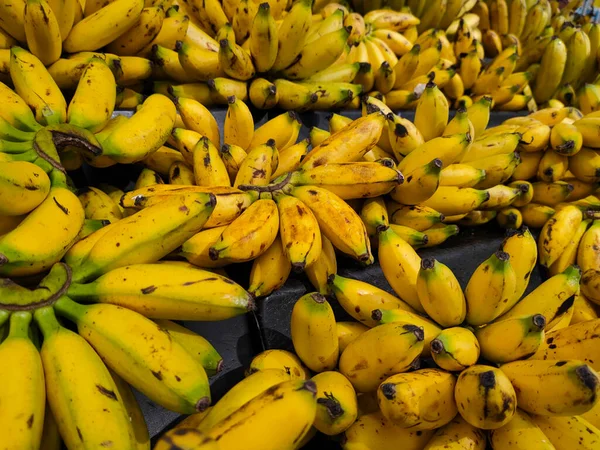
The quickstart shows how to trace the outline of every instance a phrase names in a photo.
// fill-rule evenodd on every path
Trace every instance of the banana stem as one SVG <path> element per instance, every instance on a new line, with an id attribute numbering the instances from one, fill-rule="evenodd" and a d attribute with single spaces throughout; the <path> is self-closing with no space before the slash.
<path id="1" fill-rule="evenodd" d="M 54 310 L 50 307 L 45 307 L 35 311 L 34 318 L 44 337 L 45 340 L 51 335 L 59 330 L 61 327 L 55 315 Z"/>
<path id="2" fill-rule="evenodd" d="M 31 312 L 17 312 L 12 314 L 10 320 L 10 324 L 9 337 L 29 338 L 29 328 L 32 318 Z"/>
<path id="3" fill-rule="evenodd" d="M 61 150 L 68 146 L 77 148 L 85 151 L 89 153 L 94 156 L 98 156 L 102 154 L 102 149 L 76 136 L 71 135 L 55 130 L 51 132 L 54 145 L 55 145 L 58 150 Z"/>
<path id="4" fill-rule="evenodd" d="M 1 329 L 3 325 L 7 322 L 10 317 L 10 312 L 6 311 L 8 310 L 0 309 L 0 329 Z"/>
<path id="5" fill-rule="evenodd" d="M 86 311 L 86 307 L 75 302 L 68 297 L 67 296 L 63 296 L 55 303 L 54 307 L 56 311 L 59 315 L 63 316 L 76 323 L 78 323 Z"/>

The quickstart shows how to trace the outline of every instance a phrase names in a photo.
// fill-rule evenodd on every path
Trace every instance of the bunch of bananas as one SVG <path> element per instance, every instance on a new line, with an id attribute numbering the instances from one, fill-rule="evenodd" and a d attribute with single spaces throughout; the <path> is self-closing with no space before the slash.
<path id="1" fill-rule="evenodd" d="M 343 449 L 385 450 L 393 447 L 435 450 L 455 447 L 485 450 L 488 439 L 492 448 L 596 449 L 600 443 L 600 383 L 597 342 L 600 319 L 588 317 L 580 299 L 580 270 L 574 265 L 555 275 L 523 297 L 538 256 L 537 243 L 527 228 L 508 233 L 500 248 L 476 269 L 463 292 L 451 269 L 433 258 L 417 259 L 416 263 L 405 261 L 394 272 L 417 297 L 412 301 L 394 285 L 398 298 L 367 283 L 337 275 L 334 268 L 328 283 L 327 297 L 314 291 L 297 299 L 291 314 L 291 338 L 295 353 L 274 348 L 256 355 L 242 380 L 206 413 L 194 413 L 160 438 L 155 449 L 170 449 L 169 444 L 192 449 L 236 449 L 243 436 L 246 449 L 301 449 L 317 432 L 338 438 Z M 337 301 L 355 321 L 337 323 L 330 301 Z"/>

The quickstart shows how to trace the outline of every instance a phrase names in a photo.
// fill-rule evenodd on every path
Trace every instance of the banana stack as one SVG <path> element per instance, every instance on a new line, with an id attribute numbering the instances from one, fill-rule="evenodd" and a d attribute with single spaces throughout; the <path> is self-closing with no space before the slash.
<path id="1" fill-rule="evenodd" d="M 523 297 L 538 256 L 536 241 L 526 228 L 508 233 L 500 248 L 474 271 L 464 291 L 449 267 L 431 257 L 417 261 L 413 278 L 407 261 L 394 274 L 416 292 L 416 301 L 394 287 L 399 298 L 362 281 L 345 278 L 333 273 L 329 276 L 327 297 L 315 291 L 297 299 L 291 314 L 291 337 L 294 353 L 279 349 L 269 349 L 253 357 L 245 377 L 206 413 L 192 414 L 160 438 L 155 449 L 167 449 L 174 443 L 192 448 L 235 449 L 242 435 L 249 449 L 303 448 L 317 432 L 340 441 L 343 449 L 385 450 L 393 447 L 423 449 L 466 448 L 485 450 L 488 440 L 493 448 L 571 448 L 596 449 L 600 443 L 599 367 L 597 361 L 598 317 L 585 317 L 579 302 L 581 270 L 571 265 Z M 336 300 L 355 321 L 337 322 L 331 305 Z M 293 385 L 297 395 L 288 393 Z"/>

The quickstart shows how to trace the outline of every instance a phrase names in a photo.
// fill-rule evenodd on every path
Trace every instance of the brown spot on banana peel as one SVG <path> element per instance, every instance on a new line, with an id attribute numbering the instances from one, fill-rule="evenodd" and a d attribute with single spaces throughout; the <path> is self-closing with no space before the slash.
<path id="1" fill-rule="evenodd" d="M 34 419 L 34 414 L 32 414 L 28 419 L 26 423 L 27 424 L 27 428 L 30 429 L 33 427 Z"/>
<path id="2" fill-rule="evenodd" d="M 586 388 L 590 390 L 593 394 L 589 400 L 588 403 L 592 404 L 595 403 L 597 397 L 596 392 L 598 388 L 599 381 L 598 376 L 588 365 L 581 365 L 575 369 L 575 372 L 580 381 L 584 384 Z"/>
<path id="3" fill-rule="evenodd" d="M 99 384 L 96 384 L 96 389 L 103 395 L 111 399 L 116 401 L 118 400 L 116 395 L 115 392 Z"/>
<path id="4" fill-rule="evenodd" d="M 75 136 L 56 130 L 51 131 L 53 143 L 57 149 L 62 149 L 68 146 L 77 148 L 83 150 L 87 152 L 93 156 L 100 156 L 103 152 L 101 148 L 90 143 L 79 137 Z"/>
<path id="5" fill-rule="evenodd" d="M 66 169 L 58 162 L 53 158 L 51 157 L 40 148 L 38 144 L 34 141 L 33 144 L 34 149 L 39 157 L 46 161 L 47 162 L 55 169 L 65 174 L 66 174 Z"/>

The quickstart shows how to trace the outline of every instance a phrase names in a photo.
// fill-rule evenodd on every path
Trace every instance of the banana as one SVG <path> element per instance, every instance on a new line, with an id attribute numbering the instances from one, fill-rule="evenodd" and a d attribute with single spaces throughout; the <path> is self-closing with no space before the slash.
<path id="1" fill-rule="evenodd" d="M 292 269 L 296 272 L 302 271 L 309 267 L 318 260 L 321 253 L 321 233 L 317 219 L 308 207 L 300 200 L 292 196 L 282 195 L 276 195 L 275 198 L 279 213 L 280 230 L 281 240 L 285 253 L 291 264 Z"/>
<path id="2" fill-rule="evenodd" d="M 477 80 L 482 67 L 481 61 L 476 51 L 472 50 L 458 55 L 460 59 L 460 66 L 458 71 L 465 89 L 471 89 Z"/>
<path id="3" fill-rule="evenodd" d="M 590 84 L 586 84 L 582 86 L 578 94 L 578 98 L 579 108 L 585 115 L 592 113 L 598 110 L 600 106 L 600 92 L 597 85 Z"/>
<path id="4" fill-rule="evenodd" d="M 181 83 L 189 83 L 195 81 L 195 77 L 187 72 L 181 64 L 177 52 L 162 46 L 154 44 L 151 49 L 151 53 L 149 56 L 154 63 L 154 72 L 156 77 L 171 79 Z"/>
<path id="5" fill-rule="evenodd" d="M 222 77 L 210 79 L 206 84 L 209 88 L 210 102 L 213 103 L 227 105 L 227 98 L 234 95 L 244 101 L 246 101 L 248 96 L 247 91 L 247 83 L 242 81 Z M 203 87 L 203 84 L 199 85 Z"/>
<path id="6" fill-rule="evenodd" d="M 594 303 L 590 302 L 581 292 L 575 297 L 573 316 L 569 325 L 574 325 L 586 321 L 598 319 L 598 315 L 595 308 Z"/>
<path id="7" fill-rule="evenodd" d="M 600 321 L 596 319 L 589 321 L 583 322 L 553 331 L 547 333 L 546 337 L 535 354 L 530 358 L 533 360 L 557 360 L 575 358 L 588 364 L 595 370 L 599 369 L 596 357 L 596 333 L 600 325 Z"/>
<path id="8" fill-rule="evenodd" d="M 296 302 L 292 311 L 291 322 L 291 336 L 295 351 L 307 367 L 316 372 L 331 370 L 336 367 L 339 355 L 339 346 L 337 336 L 331 332 L 335 327 L 335 319 L 330 305 L 322 295 L 317 293 L 311 293 L 303 296 Z"/>
<path id="9" fill-rule="evenodd" d="M 382 270 L 386 278 L 396 293 L 413 308 L 420 312 L 424 312 L 424 308 L 420 303 L 417 291 L 417 281 L 421 263 L 420 258 L 408 243 L 402 239 L 390 228 L 378 234 L 379 246 L 379 259 Z"/>
<path id="10" fill-rule="evenodd" d="M 271 200 L 264 199 L 256 201 L 251 205 L 223 231 L 218 241 L 209 248 L 209 255 L 213 262 L 224 257 L 235 261 L 247 261 L 253 259 L 266 251 L 276 238 L 279 227 L 279 217 L 276 204 Z"/>
<path id="11" fill-rule="evenodd" d="M 249 286 L 248 292 L 255 297 L 262 297 L 268 295 L 285 284 L 292 269 L 292 265 L 286 254 L 281 241 L 278 235 L 269 248 L 262 254 L 254 260 L 250 274 Z"/>
<path id="12" fill-rule="evenodd" d="M 177 342 L 181 345 L 200 362 L 209 376 L 213 376 L 221 371 L 223 364 L 223 360 L 217 351 L 205 338 L 178 324 L 169 320 L 159 319 L 154 321 L 172 337 Z"/>
<path id="13" fill-rule="evenodd" d="M 274 349 L 270 350 L 266 350 L 260 353 L 253 358 L 246 373 L 248 377 L 256 372 L 272 369 L 276 369 L 285 373 L 293 380 L 308 380 L 310 377 L 308 369 L 303 366 L 299 358 L 294 354 L 285 350 Z"/>
<path id="14" fill-rule="evenodd" d="M 148 429 L 142 412 L 138 402 L 130 387 L 126 382 L 113 372 L 110 372 L 116 387 L 119 396 L 121 397 L 133 429 L 133 434 L 136 450 L 146 450 L 150 448 L 150 439 Z"/>
<path id="15" fill-rule="evenodd" d="M 580 29 L 576 29 L 568 40 L 565 41 L 567 52 L 567 57 L 561 83 L 565 84 L 566 83 L 577 85 L 579 80 L 586 66 L 591 50 L 590 43 L 590 39 L 586 33 Z"/>
<path id="16" fill-rule="evenodd" d="M 585 276 L 582 279 L 582 289 L 584 294 L 592 301 L 597 302 L 598 298 L 597 288 L 594 282 L 596 272 L 599 268 L 598 263 L 598 253 L 595 249 L 596 243 L 598 239 L 598 229 L 600 225 L 600 222 L 594 220 L 591 227 L 585 233 L 581 239 L 578 247 L 577 262 L 580 266 Z"/>
<path id="17" fill-rule="evenodd" d="M 497 321 L 501 321 L 518 317 L 529 315 L 540 314 L 544 316 L 547 324 L 546 329 L 548 331 L 552 330 L 556 324 L 571 307 L 574 301 L 574 296 L 579 288 L 579 282 L 581 275 L 580 269 L 576 266 L 571 266 L 561 274 L 553 276 L 540 285 L 508 311 L 503 314 Z"/>
<path id="18" fill-rule="evenodd" d="M 568 169 L 569 160 L 567 156 L 558 153 L 551 149 L 548 149 L 543 155 L 538 168 L 538 178 L 546 182 L 553 182 L 561 180 Z"/>
<path id="19" fill-rule="evenodd" d="M 26 42 L 25 23 L 25 15 L 24 13 L 26 2 L 25 0 L 19 1 L 15 3 L 4 0 L 0 5 L 0 27 L 13 38 L 18 41 Z"/>
<path id="20" fill-rule="evenodd" d="M 260 73 L 266 72 L 272 68 L 277 56 L 279 43 L 276 22 L 271 12 L 269 3 L 263 3 L 258 7 L 258 11 L 255 16 L 249 33 L 250 47 L 250 52 L 254 60 L 257 71 Z"/>
<path id="21" fill-rule="evenodd" d="M 227 39 L 222 39 L 219 44 L 219 62 L 225 73 L 232 78 L 237 80 L 246 81 L 254 77 L 255 73 L 255 69 L 250 55 L 240 46 L 234 42 Z"/>
<path id="22" fill-rule="evenodd" d="M 435 339 L 431 341 L 431 355 L 436 363 L 440 367 L 449 371 L 461 371 L 475 364 L 479 358 L 480 352 L 480 346 L 474 334 L 466 328 L 455 327 L 453 328 L 448 328 L 440 332 Z"/>
<path id="23" fill-rule="evenodd" d="M 49 125 L 58 123 L 65 122 L 67 106 L 64 98 L 58 87 L 44 67 L 41 61 L 32 54 L 19 47 L 11 48 L 10 66 L 11 78 L 15 87 L 16 92 L 31 108 L 34 112 L 38 122 Z"/>
<path id="24" fill-rule="evenodd" d="M 584 450 L 592 449 L 597 446 L 600 441 L 600 430 L 580 416 L 566 417 L 536 416 L 531 416 L 532 420 L 548 438 L 553 447 L 559 450 L 567 449 L 574 442 L 578 442 L 578 446 Z"/>
<path id="25" fill-rule="evenodd" d="M 174 101 L 180 114 L 181 118 L 187 129 L 194 131 L 210 139 L 214 146 L 220 148 L 220 138 L 218 125 L 215 118 L 207 108 L 199 102 L 193 99 L 176 97 Z"/>
<path id="26" fill-rule="evenodd" d="M 303 0 L 293 4 L 289 12 L 283 19 L 278 31 L 279 42 L 277 56 L 273 65 L 272 69 L 276 71 L 282 70 L 290 66 L 297 58 L 304 46 L 309 29 L 312 21 L 311 14 L 311 2 L 308 0 Z"/>
<path id="27" fill-rule="evenodd" d="M 16 228 L 0 237 L 0 274 L 13 276 L 34 274 L 42 272 L 60 260 L 73 243 L 83 225 L 84 219 L 84 211 L 77 197 L 61 183 L 54 183 L 44 201 L 23 220 Z M 31 236 L 42 235 L 46 236 L 49 240 L 42 243 L 31 239 Z M 47 220 L 50 216 L 54 217 L 52 226 L 48 226 Z"/>
<path id="28" fill-rule="evenodd" d="M 377 233 L 389 227 L 389 219 L 385 202 L 381 197 L 366 200 L 362 207 L 360 214 L 362 220 L 365 225 L 367 232 L 370 237 L 376 236 Z"/>
<path id="29" fill-rule="evenodd" d="M 205 410 L 210 404 L 210 393 L 207 376 L 201 364 L 178 343 L 152 321 L 134 312 L 117 306 L 101 304 L 83 307 L 63 296 L 55 305 L 57 312 L 77 324 L 79 332 L 103 358 L 109 367 L 125 380 L 154 401 L 172 410 L 187 413 Z"/>
<path id="30" fill-rule="evenodd" d="M 549 100 L 559 86 L 565 70 L 568 57 L 567 54 L 568 50 L 566 45 L 558 36 L 554 36 L 550 41 L 543 53 L 541 64 L 533 91 L 535 100 L 539 103 L 543 103 Z"/>
<path id="31" fill-rule="evenodd" d="M 468 448 L 474 450 L 485 450 L 486 440 L 484 432 L 466 422 L 458 413 L 455 418 L 443 427 L 439 428 L 431 439 L 424 448 L 424 450 L 432 450 L 453 449 Z"/>
<path id="32" fill-rule="evenodd" d="M 428 229 L 444 220 L 444 216 L 438 212 L 422 205 L 407 206 L 398 204 L 394 202 L 387 202 L 388 212 L 391 222 L 395 224 L 409 227 L 419 231 L 423 231 Z"/>
<path id="33" fill-rule="evenodd" d="M 236 9 L 231 22 L 236 41 L 240 44 L 248 39 L 253 25 L 253 19 L 255 19 L 259 9 L 259 6 L 254 2 L 246 0 L 241 0 L 237 5 Z M 222 39 L 220 31 L 218 32 L 216 37 L 219 41 Z"/>
<path id="34" fill-rule="evenodd" d="M 600 140 L 597 136 L 598 130 L 600 127 L 600 119 L 589 114 L 588 117 L 584 117 L 580 119 L 575 121 L 573 124 L 581 134 L 583 139 L 583 145 L 592 149 L 600 148 Z"/>
<path id="35" fill-rule="evenodd" d="M 309 139 L 305 139 L 287 148 L 283 151 L 279 153 L 279 161 L 277 165 L 277 169 L 271 174 L 271 181 L 275 180 L 281 176 L 294 171 L 299 167 L 302 160 L 309 150 L 310 143 Z"/>
<path id="36" fill-rule="evenodd" d="M 440 173 L 440 180 L 439 182 L 441 186 L 472 187 L 481 182 L 485 177 L 486 173 L 484 169 L 479 169 L 469 165 L 468 164 L 457 164 L 452 164 L 442 169 Z"/>
<path id="37" fill-rule="evenodd" d="M 249 92 L 249 96 L 252 103 L 255 107 L 262 109 L 269 109 L 274 107 L 279 102 L 279 95 L 276 86 L 269 81 L 263 78 L 256 78 L 250 83 Z"/>
<path id="38" fill-rule="evenodd" d="M 136 448 L 129 415 L 109 371 L 94 350 L 83 338 L 61 326 L 49 307 L 36 310 L 35 319 L 44 336 L 41 354 L 47 386 L 48 400 L 62 437 L 67 445 L 73 448 L 81 447 L 82 441 L 87 446 L 111 446 L 130 449 Z M 69 348 L 69 352 L 64 351 L 65 346 Z"/>
<path id="39" fill-rule="evenodd" d="M 356 162 L 354 163 L 332 163 L 315 167 L 310 169 L 293 172 L 289 179 L 290 184 L 298 186 L 314 186 L 324 188 L 343 199 L 374 197 L 388 193 L 402 181 L 401 174 L 393 168 L 377 162 Z"/>
<path id="40" fill-rule="evenodd" d="M 275 146 L 279 151 L 283 151 L 288 147 L 296 143 L 301 125 L 299 116 L 293 111 L 289 111 L 279 115 L 268 121 L 255 130 L 252 141 L 249 147 L 250 149 L 259 145 L 264 144 L 272 138 L 275 142 Z"/>
<path id="41" fill-rule="evenodd" d="M 400 57 L 397 64 L 393 68 L 396 75 L 394 86 L 394 89 L 400 89 L 400 87 L 409 82 L 415 75 L 420 60 L 421 46 L 415 43 L 409 51 Z"/>
<path id="42" fill-rule="evenodd" d="M 198 142 L 194 148 L 194 164 L 193 164 L 195 180 L 195 184 L 199 186 L 230 186 L 230 179 L 225 165 L 215 145 L 204 135 Z"/>
<path id="43" fill-rule="evenodd" d="M 475 102 L 467 108 L 467 115 L 473 126 L 475 132 L 471 139 L 476 140 L 483 133 L 489 123 L 492 98 L 485 95 Z"/>
<path id="44" fill-rule="evenodd" d="M 295 186 L 288 193 L 300 200 L 309 207 L 315 216 L 324 235 L 341 251 L 362 262 L 369 264 L 372 260 L 371 250 L 365 227 L 357 213 L 338 197 L 325 189 L 314 186 Z"/>
<path id="45" fill-rule="evenodd" d="M 330 276 L 337 273 L 337 262 L 333 245 L 326 236 L 322 236 L 321 239 L 322 243 L 321 252 L 318 258 L 310 265 L 305 268 L 305 272 L 313 287 L 322 294 L 329 294 L 329 288 L 328 281 Z"/>
<path id="46" fill-rule="evenodd" d="M 175 161 L 171 166 L 169 172 L 169 184 L 178 185 L 183 185 L 187 186 L 191 185 L 195 185 L 195 179 L 193 169 L 186 163 L 182 161 Z"/>
<path id="47" fill-rule="evenodd" d="M 212 51 L 184 41 L 177 41 L 175 45 L 175 50 L 177 51 L 180 64 L 185 77 L 192 78 L 198 81 L 207 81 L 216 77 L 225 75 L 220 62 L 218 53 Z M 201 103 L 206 105 L 206 101 Z"/>
<path id="48" fill-rule="evenodd" d="M 490 366 L 480 365 L 474 365 L 461 372 L 456 383 L 455 396 L 459 413 L 470 425 L 486 430 L 498 429 L 511 421 L 516 411 L 517 397 L 515 390 L 507 376 L 499 369 Z"/>
<path id="49" fill-rule="evenodd" d="M 510 154 L 516 151 L 519 144 L 520 136 L 518 133 L 512 132 L 505 132 L 482 137 L 474 141 L 467 152 L 462 158 L 460 162 L 462 163 L 466 163 L 494 156 Z"/>
<path id="50" fill-rule="evenodd" d="M 136 24 L 140 16 L 145 3 L 140 0 L 117 0 L 105 6 L 82 20 L 73 26 L 67 38 L 63 41 L 63 46 L 66 51 L 73 53 L 84 51 L 94 51 L 110 43 Z"/>
<path id="51" fill-rule="evenodd" d="M 445 96 L 441 92 L 435 83 L 429 82 L 426 86 L 417 104 L 415 115 L 414 123 L 421 133 L 425 141 L 441 136 L 448 123 L 449 106 Z"/>
<path id="52" fill-rule="evenodd" d="M 38 166 L 29 162 L 23 161 L 9 161 L 5 162 L 0 162 L 0 199 L 2 199 L 0 210 L 0 214 L 7 216 L 19 216 L 28 213 L 36 208 L 42 203 L 49 193 L 51 189 L 51 183 L 47 174 Z"/>
<path id="53" fill-rule="evenodd" d="M 177 253 L 177 255 L 183 257 L 189 262 L 201 268 L 216 268 L 224 266 L 228 264 L 227 259 L 224 259 L 216 261 L 211 260 L 209 256 L 209 248 L 216 243 L 222 233 L 225 229 L 226 225 L 213 228 L 204 229 L 182 244 L 181 248 Z"/>
<path id="54" fill-rule="evenodd" d="M 236 176 L 243 161 L 247 156 L 247 154 L 241 147 L 233 145 L 225 144 L 220 148 L 220 156 L 224 163 L 230 178 L 230 182 L 234 182 Z"/>
<path id="55" fill-rule="evenodd" d="M 590 241 L 586 241 L 581 245 L 582 239 L 591 223 L 591 220 L 583 220 L 577 225 L 573 225 L 576 231 L 571 236 L 568 242 L 561 250 L 562 252 L 556 261 L 549 266 L 549 275 L 556 275 L 565 271 L 570 266 L 576 262 L 578 254 L 578 248 L 590 247 Z M 578 261 L 581 265 L 583 271 L 585 272 L 588 268 L 583 264 L 585 251 L 581 250 L 582 260 Z M 594 232 L 591 232 L 588 236 L 588 238 L 593 236 Z M 568 235 L 571 234 L 569 229 Z"/>
<path id="56" fill-rule="evenodd" d="M 421 267 L 417 281 L 417 291 L 420 302 L 428 315 L 441 325 L 445 327 L 450 327 L 458 325 L 464 321 L 467 311 L 467 307 L 465 297 L 456 278 L 452 272 L 448 267 L 432 258 L 426 258 L 421 260 Z"/>
<path id="57" fill-rule="evenodd" d="M 532 183 L 534 194 L 532 198 L 532 202 L 548 206 L 555 206 L 567 200 L 574 188 L 573 186 L 567 182 L 562 181 L 551 183 L 550 183 L 540 181 Z"/>
<path id="58" fill-rule="evenodd" d="M 172 196 L 161 203 L 145 209 L 116 223 L 102 229 L 102 239 L 95 242 L 94 234 L 89 237 L 90 242 L 89 247 L 83 260 L 79 261 L 75 270 L 74 280 L 81 282 L 94 278 L 115 268 L 126 266 L 132 264 L 154 262 L 172 251 L 194 235 L 203 226 L 214 209 L 216 200 L 213 194 L 196 193 L 185 196 Z M 145 223 L 151 224 L 155 227 L 152 233 L 147 234 L 137 234 L 137 239 L 123 239 L 124 236 L 132 232 L 133 228 L 137 229 Z M 74 246 L 71 253 L 76 254 L 80 251 L 78 247 L 87 248 L 89 244 L 84 240 Z M 156 223 L 161 223 L 160 228 Z"/>
<path id="59" fill-rule="evenodd" d="M 158 35 L 162 27 L 165 17 L 165 12 L 162 6 L 151 6 L 143 8 L 135 24 L 128 30 L 110 43 L 106 48 L 109 52 L 125 56 L 134 56 L 140 52 L 152 42 L 153 42 Z"/>
<path id="60" fill-rule="evenodd" d="M 87 284 L 73 283 L 68 292 L 69 296 L 79 301 L 108 303 L 126 307 L 152 318 L 181 320 L 194 318 L 198 320 L 222 320 L 244 313 L 253 308 L 253 301 L 247 292 L 230 280 L 217 274 L 193 267 L 166 267 L 160 264 L 136 264 L 116 269 Z M 212 285 L 204 294 L 198 291 L 198 283 Z M 122 281 L 123 274 L 128 274 L 126 281 Z M 148 284 L 150 279 L 155 284 Z"/>
<path id="61" fill-rule="evenodd" d="M 576 154 L 569 158 L 569 169 L 575 176 L 578 180 L 588 183 L 594 183 L 600 181 L 600 156 L 595 150 L 584 147 Z"/>
<path id="62" fill-rule="evenodd" d="M 357 417 L 357 401 L 356 394 L 352 385 L 345 377 L 337 372 L 327 371 L 316 375 L 311 379 L 317 385 L 317 410 L 315 420 L 313 426 L 326 435 L 336 435 L 342 433 L 354 423 Z"/>
<path id="63" fill-rule="evenodd" d="M 376 410 L 367 414 L 361 415 L 357 420 L 344 434 L 345 443 L 343 445 L 344 450 L 384 450 L 390 447 L 403 446 L 407 449 L 413 450 L 422 449 L 433 434 L 433 430 L 427 430 L 413 431 L 401 428 L 386 419 L 380 411 Z"/>
<path id="64" fill-rule="evenodd" d="M 421 166 L 430 162 L 435 158 L 439 159 L 442 163 L 442 168 L 460 160 L 468 149 L 471 142 L 471 137 L 469 133 L 464 134 L 458 134 L 447 136 L 443 136 L 430 140 L 409 153 L 398 165 L 398 169 L 404 173 L 409 173 Z"/>
<path id="65" fill-rule="evenodd" d="M 248 402 L 245 407 L 236 411 L 209 430 L 208 435 L 217 441 L 220 449 L 224 450 L 228 449 L 233 450 L 239 446 L 240 439 L 244 439 L 247 449 L 271 449 L 292 448 L 308 431 L 315 418 L 317 406 L 316 397 L 316 384 L 311 381 L 296 380 L 282 383 L 264 392 Z M 282 431 L 266 442 L 264 438 L 274 425 Z"/>
<path id="66" fill-rule="evenodd" d="M 492 447 L 497 450 L 518 449 L 552 450 L 555 448 L 548 438 L 534 422 L 528 414 L 520 409 L 517 409 L 511 421 L 502 427 L 490 431 L 490 439 Z"/>
<path id="67" fill-rule="evenodd" d="M 390 323 L 376 327 L 362 334 L 355 340 L 348 345 L 340 357 L 340 372 L 350 380 L 356 390 L 360 392 L 369 392 L 375 390 L 380 382 L 392 374 L 406 371 L 412 364 L 415 358 L 423 351 L 423 329 L 414 325 Z M 383 359 L 384 363 L 375 365 L 375 358 Z M 363 364 L 356 363 L 364 360 Z"/>
<path id="68" fill-rule="evenodd" d="M 600 383 L 599 377 L 591 367 L 582 362 L 573 360 L 567 361 L 547 361 L 533 360 L 531 361 L 517 361 L 504 364 L 501 368 L 514 386 L 517 393 L 517 400 L 520 408 L 532 414 L 547 415 L 558 415 L 581 414 L 590 410 L 596 402 Z M 544 394 L 551 389 L 554 394 L 548 399 Z M 539 386 L 541 381 L 547 389 L 540 391 Z"/>
<path id="69" fill-rule="evenodd" d="M 550 267 L 554 262 L 558 260 L 561 254 L 564 250 L 575 234 L 583 218 L 581 211 L 576 206 L 567 206 L 556 213 L 544 226 L 541 231 L 538 243 L 540 256 L 540 263 L 545 267 Z"/>
<path id="70" fill-rule="evenodd" d="M 226 143 L 236 145 L 240 147 L 244 150 L 248 150 L 254 134 L 254 122 L 251 113 L 245 103 L 239 100 L 235 97 L 228 99 L 229 105 L 225 118 L 224 131 L 224 139 Z"/>
<path id="71" fill-rule="evenodd" d="M 522 215 L 519 209 L 512 207 L 506 207 L 499 210 L 496 217 L 498 225 L 505 229 L 516 229 L 520 228 L 523 224 L 523 220 Z"/>
<path id="72" fill-rule="evenodd" d="M 506 237 L 502 243 L 501 250 L 510 255 L 511 265 L 515 273 L 516 279 L 515 296 L 508 302 L 506 310 L 510 310 L 521 298 L 528 286 L 531 275 L 537 261 L 537 247 L 536 242 L 528 228 L 524 227 L 520 229 L 508 231 Z"/>
<path id="73" fill-rule="evenodd" d="M 149 187 L 161 184 L 164 184 L 164 182 L 158 173 L 155 172 L 147 168 L 143 168 L 137 179 L 134 188 L 137 190 L 145 187 Z"/>
<path id="74" fill-rule="evenodd" d="M 115 128 L 102 143 L 103 154 L 120 163 L 130 163 L 142 160 L 160 148 L 165 142 L 175 123 L 176 111 L 175 106 L 171 100 L 160 94 L 154 94 L 147 98 L 139 110 L 128 120 Z"/>
<path id="75" fill-rule="evenodd" d="M 7 336 L 0 345 L 0 354 L 5 362 L 1 371 L 5 381 L 5 385 L 1 397 L 5 406 L 0 414 L 3 425 L 3 429 L 6 433 L 3 444 L 8 448 L 40 448 L 44 423 L 44 417 L 46 390 L 44 384 L 44 371 L 39 353 L 29 336 L 29 327 L 32 317 L 31 313 L 24 311 L 12 312 Z"/>
<path id="76" fill-rule="evenodd" d="M 311 91 L 311 87 L 282 79 L 276 79 L 274 82 L 274 86 L 278 94 L 278 105 L 282 108 L 301 111 L 305 110 L 318 101 L 318 94 Z"/>
<path id="77" fill-rule="evenodd" d="M 369 329 L 368 327 L 357 322 L 351 321 L 353 322 L 336 322 L 336 329 L 337 333 L 339 348 L 340 352 L 343 352 L 350 342 L 354 341 L 357 337 Z"/>
<path id="78" fill-rule="evenodd" d="M 457 413 L 456 405 L 454 401 L 454 390 L 456 381 L 453 375 L 438 369 L 424 369 L 408 374 L 400 374 L 394 375 L 384 381 L 378 388 L 377 395 L 382 414 L 389 420 L 398 426 L 417 430 L 438 428 L 451 421 Z"/>
<path id="79" fill-rule="evenodd" d="M 116 101 L 116 90 L 115 79 L 113 74 L 106 62 L 99 58 L 94 57 L 90 60 L 85 69 L 77 86 L 76 91 L 68 107 L 67 114 L 67 123 L 88 129 L 93 132 L 100 131 L 111 117 Z"/>
<path id="80" fill-rule="evenodd" d="M 481 349 L 481 355 L 488 360 L 495 363 L 502 364 L 526 358 L 535 353 L 544 340 L 544 330 L 546 323 L 544 316 L 537 314 L 537 315 L 516 317 L 490 324 L 480 329 L 476 330 L 475 334 L 480 345 Z"/>
<path id="81" fill-rule="evenodd" d="M 364 324 L 370 327 L 375 326 L 379 321 L 372 318 L 372 311 L 376 310 L 401 310 L 413 313 L 414 309 L 398 298 L 376 287 L 364 282 L 347 278 L 332 274 L 328 280 L 331 291 L 335 296 L 342 308 L 355 319 Z M 417 321 L 421 319 L 417 316 L 408 316 Z M 420 326 L 423 325 L 419 322 L 415 324 Z"/>
<path id="82" fill-rule="evenodd" d="M 404 156 L 408 154 L 423 144 L 425 141 L 422 135 L 416 126 L 410 121 L 397 115 L 393 114 L 386 116 L 390 144 L 393 152 L 397 160 L 402 160 Z M 385 128 L 382 134 L 386 132 Z"/>
<path id="83" fill-rule="evenodd" d="M 469 324 L 476 326 L 486 324 L 503 313 L 508 303 L 514 298 L 516 286 L 516 276 L 511 264 L 509 254 L 499 250 L 479 266 L 472 275 L 465 290 L 465 294 L 467 305 L 467 311 L 466 319 Z"/>
<path id="84" fill-rule="evenodd" d="M 507 181 L 512 175 L 520 162 L 520 155 L 518 151 L 506 154 L 502 154 L 488 157 L 478 160 L 468 162 L 467 164 L 477 169 L 485 170 L 486 174 L 486 178 L 475 186 L 477 188 L 482 189 L 494 187 Z"/>
<path id="85" fill-rule="evenodd" d="M 122 217 L 122 213 L 117 204 L 106 194 L 99 189 L 92 187 L 88 187 L 80 191 L 78 196 L 84 208 L 86 219 L 105 220 L 113 223 L 119 221 Z"/>
<path id="86" fill-rule="evenodd" d="M 61 31 L 59 25 L 58 17 L 45 0 L 28 0 L 25 6 L 24 17 L 25 33 L 27 40 L 27 44 L 31 52 L 46 66 L 51 64 L 60 58 L 62 47 Z"/>
<path id="87" fill-rule="evenodd" d="M 446 216 L 466 214 L 473 210 L 477 209 L 480 205 L 489 199 L 489 192 L 470 188 L 462 188 L 450 186 L 440 186 L 432 197 L 423 202 L 421 206 L 425 206 L 433 209 Z"/>
<path id="88" fill-rule="evenodd" d="M 278 165 L 278 152 L 273 139 L 269 139 L 266 143 L 252 148 L 251 149 L 240 165 L 239 169 L 233 184 L 234 187 L 254 185 L 255 186 L 266 186 L 272 177 L 273 167 Z"/>

